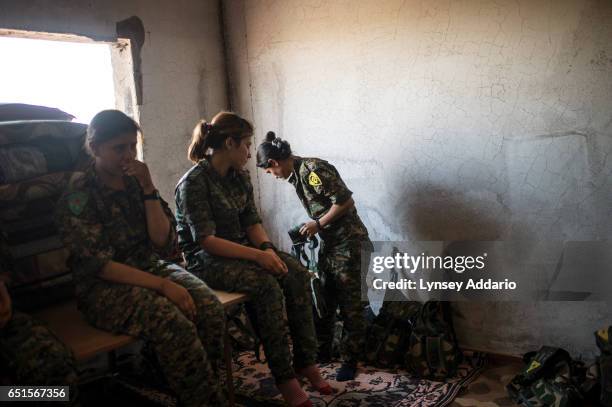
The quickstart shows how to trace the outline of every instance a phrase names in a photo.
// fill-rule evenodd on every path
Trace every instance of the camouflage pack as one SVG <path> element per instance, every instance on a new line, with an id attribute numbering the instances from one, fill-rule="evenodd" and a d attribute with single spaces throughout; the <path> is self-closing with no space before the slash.
<path id="1" fill-rule="evenodd" d="M 382 307 L 378 315 L 374 317 L 369 326 L 367 335 L 366 344 L 365 360 L 370 364 L 381 367 L 393 367 L 403 363 L 404 357 L 408 344 L 408 339 L 413 326 L 411 320 L 420 308 L 421 304 L 417 302 L 385 302 Z"/>
<path id="2" fill-rule="evenodd" d="M 413 320 L 413 326 L 408 341 L 408 347 L 405 357 L 406 367 L 419 377 L 437 380 L 443 380 L 454 375 L 462 357 L 457 341 L 453 325 L 449 302 L 431 302 L 423 304 L 417 316 Z"/>
<path id="3" fill-rule="evenodd" d="M 508 394 L 517 404 L 527 407 L 568 407 L 582 405 L 583 398 L 579 390 L 575 368 L 575 364 L 567 351 L 554 347 L 544 346 L 538 351 L 525 354 L 524 359 L 526 366 L 520 374 L 514 377 L 507 386 Z"/>

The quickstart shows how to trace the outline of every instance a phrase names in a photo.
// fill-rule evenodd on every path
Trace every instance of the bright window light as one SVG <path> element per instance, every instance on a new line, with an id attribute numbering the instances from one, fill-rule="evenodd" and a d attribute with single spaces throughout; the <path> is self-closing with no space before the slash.
<path id="1" fill-rule="evenodd" d="M 108 44 L 66 42 L 4 37 L 0 38 L 0 103 L 24 103 L 58 108 L 75 116 L 77 122 L 88 123 L 99 110 L 115 108 L 115 101 L 110 49 Z"/>

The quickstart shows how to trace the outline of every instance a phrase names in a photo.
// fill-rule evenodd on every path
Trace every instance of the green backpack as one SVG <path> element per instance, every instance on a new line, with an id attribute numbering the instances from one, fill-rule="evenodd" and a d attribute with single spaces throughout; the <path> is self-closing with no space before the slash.
<path id="1" fill-rule="evenodd" d="M 526 364 L 525 368 L 519 375 L 515 376 L 507 386 L 509 396 L 518 404 L 527 407 L 568 407 L 582 405 L 583 398 L 577 385 L 575 365 L 567 351 L 559 348 L 544 346 L 538 351 L 527 353 L 523 358 Z"/>
<path id="2" fill-rule="evenodd" d="M 414 315 L 420 308 L 420 303 L 408 301 L 389 301 L 384 303 L 378 315 L 375 316 L 368 327 L 366 342 L 365 360 L 370 364 L 375 366 L 384 368 L 397 366 L 402 364 L 412 326 L 411 320 Z"/>
<path id="3" fill-rule="evenodd" d="M 459 348 L 452 321 L 449 303 L 431 301 L 423 304 L 412 324 L 412 330 L 408 338 L 408 346 L 404 360 L 407 368 L 419 377 L 436 380 L 442 380 L 454 376 L 462 359 L 462 353 Z"/>
<path id="4" fill-rule="evenodd" d="M 599 370 L 599 374 L 601 386 L 600 400 L 601 404 L 607 407 L 612 407 L 612 344 L 611 340 L 612 334 L 612 326 L 595 332 L 596 340 L 597 345 L 601 351 L 601 354 L 598 359 Z"/>

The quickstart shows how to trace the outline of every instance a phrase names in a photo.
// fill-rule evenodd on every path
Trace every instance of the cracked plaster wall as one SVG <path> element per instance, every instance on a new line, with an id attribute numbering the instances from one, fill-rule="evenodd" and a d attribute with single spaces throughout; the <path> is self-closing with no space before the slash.
<path id="1" fill-rule="evenodd" d="M 200 117 L 210 117 L 227 106 L 226 74 L 219 23 L 218 0 L 180 0 L 176 1 L 150 0 L 53 0 L 0 0 L 0 28 L 59 33 L 79 34 L 99 40 L 113 40 L 116 36 L 116 23 L 134 15 L 143 21 L 146 35 L 142 52 L 143 102 L 139 109 L 140 122 L 144 132 L 144 159 L 149 163 L 153 177 L 163 197 L 173 205 L 174 187 L 179 178 L 191 165 L 185 156 L 193 127 Z"/>
<path id="2" fill-rule="evenodd" d="M 319 156 L 334 163 L 353 192 L 357 207 L 374 240 L 610 240 L 612 229 L 612 1 L 415 1 L 225 0 L 224 7 L 232 107 L 255 122 L 257 145 L 269 129 L 290 141 L 295 152 L 304 156 Z M 576 355 L 591 356 L 595 350 L 593 331 L 612 322 L 610 303 L 465 303 L 458 305 L 458 330 L 463 345 L 514 355 L 547 344 L 565 347 Z M 252 168 L 252 176 L 257 188 L 260 208 L 268 230 L 287 247 L 286 229 L 306 217 L 290 185 L 275 180 Z"/>

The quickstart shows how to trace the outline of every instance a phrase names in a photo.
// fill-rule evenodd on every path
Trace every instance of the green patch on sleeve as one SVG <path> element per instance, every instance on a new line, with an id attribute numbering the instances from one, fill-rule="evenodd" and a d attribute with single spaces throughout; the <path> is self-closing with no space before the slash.
<path id="1" fill-rule="evenodd" d="M 75 216 L 79 216 L 83 211 L 88 201 L 89 195 L 84 192 L 74 192 L 68 196 L 67 203 L 68 201 L 68 206 L 70 210 Z"/>

